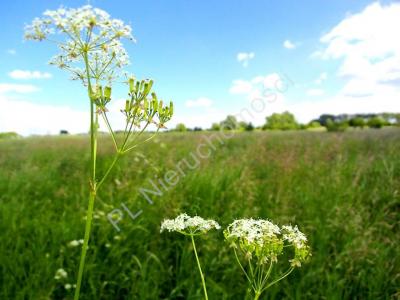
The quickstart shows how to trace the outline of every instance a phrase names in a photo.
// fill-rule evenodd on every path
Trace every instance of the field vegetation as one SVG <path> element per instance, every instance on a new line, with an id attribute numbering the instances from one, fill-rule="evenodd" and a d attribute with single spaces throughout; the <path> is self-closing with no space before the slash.
<path id="1" fill-rule="evenodd" d="M 312 252 L 311 261 L 266 292 L 264 299 L 398 299 L 400 295 L 400 194 L 400 131 L 397 127 L 377 130 L 369 129 L 339 133 L 301 131 L 271 132 L 267 131 L 231 133 L 231 138 L 213 139 L 207 156 L 195 162 L 192 154 L 197 152 L 197 146 L 219 132 L 164 133 L 140 147 L 138 151 L 123 157 L 110 175 L 100 197 L 96 199 L 94 220 L 80 299 L 202 299 L 202 292 L 191 245 L 183 236 L 160 234 L 160 224 L 166 218 L 171 218 L 183 212 L 217 220 L 223 228 L 236 219 L 250 217 L 270 219 L 279 224 L 297 224 L 308 237 Z M 66 136 L 0 140 L 0 299 L 69 299 L 73 296 L 85 220 L 89 183 L 86 178 L 90 167 L 89 139 L 85 136 Z M 220 230 L 215 230 L 197 241 L 199 255 L 206 277 L 209 299 L 246 299 L 247 284 Z M 98 172 L 103 173 L 112 159 L 113 145 L 109 138 L 100 137 Z M 175 170 L 180 165 L 182 171 L 174 184 L 162 184 L 168 171 Z M 112 211 L 124 214 L 117 224 L 119 230 L 108 221 Z M 141 189 L 154 190 L 153 181 L 160 190 L 159 195 L 147 193 L 152 203 L 141 193 Z M 191 167 L 182 163 L 185 158 Z M 133 219 L 128 212 L 138 215 Z"/>

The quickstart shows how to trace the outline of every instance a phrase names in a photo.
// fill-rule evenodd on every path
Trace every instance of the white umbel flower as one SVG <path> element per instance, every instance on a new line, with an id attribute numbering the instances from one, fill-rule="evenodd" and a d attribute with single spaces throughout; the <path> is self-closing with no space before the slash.
<path id="1" fill-rule="evenodd" d="M 134 41 L 131 27 L 120 20 L 116 19 L 111 19 L 109 14 L 103 10 L 88 5 L 75 9 L 69 9 L 63 8 L 53 11 L 49 10 L 45 11 L 42 18 L 35 18 L 30 25 L 25 26 L 25 39 L 40 41 L 47 39 L 56 42 L 60 48 L 60 53 L 52 58 L 50 64 L 54 65 L 62 69 L 67 70 L 72 74 L 72 79 L 79 79 L 85 82 L 86 76 L 83 70 L 78 64 L 84 62 L 84 55 L 87 55 L 88 62 L 90 67 L 90 76 L 97 79 L 110 81 L 115 77 L 115 69 L 120 69 L 129 64 L 129 57 L 121 42 L 123 38 Z M 59 41 L 50 36 L 57 34 L 65 34 L 65 40 Z"/>
<path id="2" fill-rule="evenodd" d="M 201 217 L 197 216 L 192 217 L 184 213 L 178 216 L 174 219 L 167 219 L 162 222 L 160 232 L 167 231 L 171 232 L 174 231 L 179 232 L 185 234 L 198 234 L 205 233 L 212 229 L 216 229 L 218 230 L 222 227 L 214 220 L 210 219 L 206 220 Z"/>

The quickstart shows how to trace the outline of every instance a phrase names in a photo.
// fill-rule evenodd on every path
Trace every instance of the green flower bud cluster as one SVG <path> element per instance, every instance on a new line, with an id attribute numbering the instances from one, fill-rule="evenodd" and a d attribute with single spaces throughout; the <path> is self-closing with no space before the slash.
<path id="1" fill-rule="evenodd" d="M 126 100 L 125 107 L 122 111 L 127 118 L 127 122 L 137 127 L 140 127 L 141 122 L 147 121 L 145 122 L 156 124 L 160 128 L 165 128 L 165 123 L 170 120 L 173 114 L 173 103 L 170 102 L 169 106 L 163 106 L 163 101 L 158 99 L 155 92 L 151 92 L 153 84 L 153 80 L 144 80 L 138 81 L 132 77 L 128 80 L 129 90 L 128 97 L 130 98 Z"/>
<path id="2" fill-rule="evenodd" d="M 104 89 L 101 85 L 97 85 L 91 95 L 92 100 L 95 104 L 98 112 L 106 112 L 106 106 L 111 100 L 111 96 L 112 88 L 109 86 L 105 86 Z"/>

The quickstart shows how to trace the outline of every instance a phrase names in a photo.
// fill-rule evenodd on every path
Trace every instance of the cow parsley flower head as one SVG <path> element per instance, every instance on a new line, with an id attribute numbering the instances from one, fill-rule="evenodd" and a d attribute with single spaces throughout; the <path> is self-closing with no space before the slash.
<path id="1" fill-rule="evenodd" d="M 224 231 L 225 240 L 232 246 L 237 261 L 249 282 L 255 296 L 255 299 L 259 299 L 260 295 L 267 289 L 289 275 L 296 267 L 300 267 L 302 262 L 306 261 L 311 255 L 306 236 L 299 230 L 297 226 L 293 227 L 289 225 L 282 226 L 282 228 L 268 220 L 256 219 L 241 219 L 233 221 Z M 275 273 L 271 271 L 275 267 L 283 267 L 285 259 L 288 263 L 288 268 L 284 273 L 277 272 L 274 274 L 280 274 L 274 279 L 267 280 Z M 249 265 L 249 269 L 244 268 L 241 262 L 240 254 L 244 263 Z"/>
<path id="2" fill-rule="evenodd" d="M 285 245 L 294 247 L 294 258 L 290 261 L 293 266 L 300 266 L 301 262 L 305 261 L 310 254 L 306 236 L 299 230 L 297 226 L 293 227 L 289 225 L 285 225 L 281 228 L 267 220 L 257 219 L 239 219 L 230 224 L 224 232 L 225 238 L 233 247 L 238 248 L 244 253 L 247 258 L 251 258 L 255 257 L 260 263 L 265 263 L 270 261 L 275 262 L 278 260 L 278 256 L 282 254 Z"/>
<path id="3" fill-rule="evenodd" d="M 281 229 L 278 226 L 267 220 L 258 220 L 250 218 L 252 219 L 242 219 L 236 220 L 228 226 L 224 233 L 226 240 L 232 244 L 230 245 L 237 247 L 238 245 L 248 258 L 255 256 L 260 262 L 264 263 L 270 260 L 276 261 L 278 255 L 282 252 L 283 246 L 283 242 L 280 238 Z"/>
<path id="4" fill-rule="evenodd" d="M 198 216 L 191 217 L 185 213 L 178 215 L 175 219 L 167 219 L 162 222 L 160 232 L 167 231 L 171 232 L 174 231 L 184 234 L 189 235 L 197 235 L 205 233 L 212 229 L 216 229 L 218 230 L 222 227 L 214 220 L 209 219 L 207 220 L 202 218 Z"/>
<path id="5" fill-rule="evenodd" d="M 52 11 L 48 10 L 44 12 L 42 18 L 35 18 L 30 25 L 25 26 L 25 39 L 40 41 L 49 40 L 57 43 L 60 50 L 59 54 L 53 57 L 49 63 L 63 69 L 67 70 L 73 74 L 73 79 L 79 79 L 85 82 L 84 68 L 79 67 L 78 62 L 82 63 L 86 58 L 90 67 L 90 77 L 100 80 L 107 80 L 111 81 L 115 76 L 115 69 L 120 69 L 129 63 L 129 58 L 120 40 L 124 38 L 134 41 L 131 27 L 120 20 L 116 19 L 111 19 L 109 14 L 101 9 L 95 8 L 89 5 L 84 6 L 76 9 L 70 9 L 62 8 Z M 60 34 L 65 36 L 65 40 L 60 41 L 54 40 L 52 36 L 56 34 Z"/>

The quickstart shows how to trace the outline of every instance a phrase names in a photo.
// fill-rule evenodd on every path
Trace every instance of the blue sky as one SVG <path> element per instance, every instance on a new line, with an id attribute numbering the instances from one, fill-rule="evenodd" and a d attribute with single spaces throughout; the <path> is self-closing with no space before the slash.
<path id="1" fill-rule="evenodd" d="M 260 125 L 266 116 L 276 111 L 291 110 L 301 122 L 306 122 L 322 113 L 340 113 L 400 111 L 398 81 L 400 77 L 400 48 L 395 28 L 400 26 L 400 4 L 389 1 L 323 1 L 289 1 L 117 1 L 95 0 L 89 4 L 105 10 L 114 18 L 120 19 L 132 25 L 137 44 L 125 43 L 132 63 L 126 70 L 140 78 L 154 78 L 156 92 L 163 98 L 175 101 L 176 113 L 172 126 L 178 122 L 205 127 L 229 114 L 237 114 L 244 109 L 252 110 L 252 102 L 267 87 L 276 87 L 290 83 L 286 89 L 277 88 L 275 101 L 266 101 L 262 110 L 254 111 L 251 117 L 242 115 L 237 117 Z M 74 7 L 85 5 L 88 1 L 19 1 L 3 1 L 0 13 L 2 24 L 0 58 L 0 131 L 13 130 L 24 134 L 39 133 L 57 133 L 61 128 L 76 132 L 86 130 L 85 118 L 88 105 L 85 92 L 79 82 L 69 81 L 69 75 L 47 64 L 50 58 L 58 52 L 55 45 L 46 42 L 38 43 L 23 40 L 23 27 L 48 9 L 56 9 L 61 6 Z M 123 86 L 116 89 L 116 97 L 124 98 Z M 26 76 L 10 75 L 15 70 L 24 71 Z M 84 121 L 75 121 L 82 116 Z M 50 77 L 37 79 L 32 77 Z"/>

